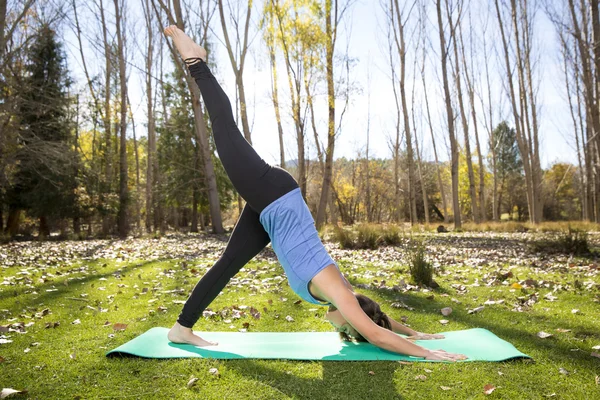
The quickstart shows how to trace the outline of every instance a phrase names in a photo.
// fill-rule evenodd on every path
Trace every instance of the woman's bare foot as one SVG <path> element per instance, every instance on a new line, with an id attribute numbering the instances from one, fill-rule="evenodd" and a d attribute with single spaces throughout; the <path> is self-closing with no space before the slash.
<path id="1" fill-rule="evenodd" d="M 187 35 L 175 25 L 172 25 L 165 28 L 164 32 L 167 36 L 171 37 L 180 55 L 184 61 L 189 59 L 200 58 L 206 62 L 207 53 L 205 49 L 196 43 Z M 193 62 L 187 64 L 189 65 L 193 64 Z"/>
<path id="2" fill-rule="evenodd" d="M 202 347 L 207 346 L 213 346 L 219 344 L 216 342 L 207 341 L 194 334 L 191 328 L 184 327 L 177 322 L 175 324 L 168 333 L 168 338 L 171 342 L 178 343 L 183 343 L 190 344 Z"/>

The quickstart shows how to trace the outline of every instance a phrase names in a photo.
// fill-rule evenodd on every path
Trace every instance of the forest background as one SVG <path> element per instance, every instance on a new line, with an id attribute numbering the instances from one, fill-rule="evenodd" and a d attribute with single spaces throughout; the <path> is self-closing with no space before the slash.
<path id="1" fill-rule="evenodd" d="M 161 29 L 175 23 L 208 49 L 209 64 L 230 97 L 240 130 L 269 163 L 288 169 L 298 181 L 319 229 L 325 224 L 385 223 L 452 224 L 458 230 L 466 220 L 480 225 L 491 221 L 518 220 L 536 224 L 550 220 L 600 220 L 600 22 L 598 0 L 410 0 L 266 0 L 262 1 L 222 0 L 0 0 L 0 230 L 5 239 L 33 236 L 122 237 L 173 230 L 222 232 L 233 224 L 243 205 L 221 166 L 211 136 L 211 126 L 198 89 Z"/>

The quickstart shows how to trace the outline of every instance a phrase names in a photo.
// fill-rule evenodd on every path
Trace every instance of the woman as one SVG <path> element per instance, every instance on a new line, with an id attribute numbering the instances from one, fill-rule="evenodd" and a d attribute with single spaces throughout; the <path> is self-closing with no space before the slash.
<path id="1" fill-rule="evenodd" d="M 366 340 L 377 346 L 390 351 L 435 360 L 455 361 L 466 357 L 439 350 L 427 350 L 395 334 L 402 333 L 417 339 L 435 339 L 443 336 L 422 334 L 414 331 L 391 319 L 381 312 L 379 305 L 366 296 L 355 294 L 351 287 L 325 249 L 314 226 L 314 222 L 295 180 L 285 170 L 271 166 L 262 160 L 241 134 L 235 123 L 229 100 L 206 64 L 206 51 L 174 25 L 165 29 L 165 34 L 171 38 L 199 87 L 210 116 L 215 143 L 221 161 L 231 181 L 246 203 L 223 254 L 213 267 L 206 273 L 194 289 L 175 324 L 168 334 L 169 340 L 176 343 L 187 343 L 199 346 L 216 345 L 195 335 L 191 329 L 203 311 L 221 291 L 232 277 L 270 242 L 286 273 L 291 288 L 303 299 L 312 303 L 331 306 L 325 317 L 340 332 L 358 339 Z"/>

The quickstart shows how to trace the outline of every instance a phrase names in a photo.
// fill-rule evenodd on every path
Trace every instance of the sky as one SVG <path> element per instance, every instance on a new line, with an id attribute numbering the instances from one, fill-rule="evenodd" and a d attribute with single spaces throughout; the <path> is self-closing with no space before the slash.
<path id="1" fill-rule="evenodd" d="M 387 48 L 387 22 L 378 0 L 357 0 L 345 18 L 337 45 L 338 52 L 343 53 L 348 49 L 348 54 L 355 62 L 349 78 L 358 89 L 351 97 L 349 105 L 341 124 L 334 157 L 354 158 L 365 153 L 368 133 L 370 157 L 391 158 L 390 141 L 395 132 L 396 113 Z M 577 162 L 568 110 L 554 28 L 540 9 L 536 23 L 536 40 L 540 48 L 538 65 L 541 148 L 542 165 L 546 167 L 555 162 Z M 277 127 L 270 92 L 270 72 L 264 44 L 259 34 L 253 39 L 244 75 L 253 146 L 268 163 L 279 164 L 279 149 Z M 439 68 L 439 44 L 432 38 L 426 77 L 439 156 L 443 160 L 448 159 L 446 123 Z M 215 44 L 212 55 L 218 66 L 214 73 L 233 103 L 235 99 L 235 80 L 224 45 L 217 12 L 212 25 Z M 131 66 L 143 67 L 144 63 L 142 56 L 131 56 L 129 87 L 138 136 L 144 136 L 145 110 L 144 77 L 137 68 Z M 423 160 L 434 160 L 430 134 L 424 114 L 422 89 L 419 78 L 415 89 L 416 133 Z M 512 120 L 507 98 L 502 86 L 503 60 L 493 55 L 487 60 L 479 60 L 476 64 L 483 70 L 483 62 L 487 62 L 490 69 L 496 78 L 493 82 L 494 101 L 498 101 L 497 125 L 501 118 Z M 283 62 L 279 59 L 280 89 L 287 160 L 296 158 L 296 147 L 293 125 L 289 112 L 289 98 Z M 70 69 L 81 85 L 85 82 L 74 36 L 68 27 L 64 32 Z M 327 114 L 325 90 L 321 88 L 316 97 L 317 123 L 322 142 L 326 140 Z M 410 47 L 407 71 L 407 95 L 412 97 L 412 75 L 415 71 L 411 62 L 417 51 Z M 487 1 L 473 2 L 473 20 L 481 22 Z M 254 1 L 252 27 L 256 29 L 262 1 Z M 141 15 L 137 15 L 133 7 L 129 20 L 139 19 L 132 31 L 144 31 Z M 316 158 L 316 152 L 310 128 L 307 132 L 309 157 Z M 487 154 L 487 133 L 480 122 L 479 129 L 483 150 Z M 437 36 L 435 12 L 430 13 L 431 37 Z M 337 101 L 338 119 L 344 102 Z M 92 58 L 88 63 L 99 68 L 105 62 L 95 63 Z M 86 44 L 86 54 L 94 53 L 93 48 Z M 496 20 L 491 18 L 489 25 L 495 28 Z M 93 22 L 93 16 L 87 15 L 87 23 Z M 457 132 L 462 141 L 462 130 Z"/>

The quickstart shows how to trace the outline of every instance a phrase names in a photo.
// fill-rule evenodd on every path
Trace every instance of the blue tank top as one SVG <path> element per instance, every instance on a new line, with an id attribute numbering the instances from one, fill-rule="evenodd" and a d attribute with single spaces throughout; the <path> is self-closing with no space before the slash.
<path id="1" fill-rule="evenodd" d="M 299 187 L 287 193 L 267 206 L 260 214 L 260 221 L 271 239 L 272 246 L 287 276 L 290 287 L 303 299 L 314 304 L 325 305 L 329 304 L 316 299 L 310 294 L 308 286 L 313 277 L 324 268 L 332 264 L 337 265 L 325 249 L 315 227 L 313 218 L 302 196 Z"/>

